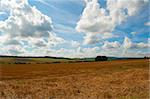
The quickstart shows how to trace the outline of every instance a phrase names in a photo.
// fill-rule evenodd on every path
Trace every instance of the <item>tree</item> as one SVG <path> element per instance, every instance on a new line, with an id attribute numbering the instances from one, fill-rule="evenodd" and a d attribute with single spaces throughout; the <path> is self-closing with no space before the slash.
<path id="1" fill-rule="evenodd" d="M 105 56 L 97 56 L 95 59 L 95 61 L 107 61 L 109 59 Z"/>

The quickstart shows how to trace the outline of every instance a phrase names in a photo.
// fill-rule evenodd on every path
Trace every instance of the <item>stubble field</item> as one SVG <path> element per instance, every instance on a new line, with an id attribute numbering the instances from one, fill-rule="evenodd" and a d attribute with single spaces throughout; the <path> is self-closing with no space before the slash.
<path id="1" fill-rule="evenodd" d="M 0 64 L 0 99 L 149 99 L 149 59 L 139 59 L 137 60 L 119 60 L 100 62 L 90 62 L 70 63 L 66 63 L 46 64 Z"/>

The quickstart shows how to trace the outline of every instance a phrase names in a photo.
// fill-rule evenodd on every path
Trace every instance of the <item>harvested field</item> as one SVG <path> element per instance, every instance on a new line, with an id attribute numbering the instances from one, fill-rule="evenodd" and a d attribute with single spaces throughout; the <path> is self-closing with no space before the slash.
<path id="1" fill-rule="evenodd" d="M 0 78 L 0 99 L 149 99 L 149 59 L 139 59 L 137 60 L 119 60 L 100 62 L 90 62 L 70 63 L 48 64 L 0 64 L 0 71 L 1 75 Z"/>

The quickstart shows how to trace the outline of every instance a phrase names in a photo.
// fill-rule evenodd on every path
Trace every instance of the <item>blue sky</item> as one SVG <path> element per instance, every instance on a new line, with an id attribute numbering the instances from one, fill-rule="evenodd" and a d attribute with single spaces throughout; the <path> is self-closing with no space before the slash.
<path id="1" fill-rule="evenodd" d="M 51 17 L 53 21 L 54 29 L 55 32 L 57 32 L 57 34 L 69 40 L 75 39 L 73 40 L 80 40 L 81 42 L 82 36 L 81 38 L 82 34 L 80 35 L 79 33 L 79 36 L 75 34 L 77 33 L 75 29 L 77 21 L 78 21 L 81 15 L 82 11 L 84 7 L 83 1 L 81 1 L 77 2 L 76 0 L 72 1 L 70 0 L 66 2 L 66 0 L 44 0 L 42 2 L 39 0 L 40 1 L 36 0 L 29 0 L 29 2 L 30 2 L 32 6 L 36 6 L 37 8 L 38 9 L 43 13 Z M 44 1 L 46 3 L 41 3 Z"/>
<path id="2" fill-rule="evenodd" d="M 150 2 L 147 0 L 124 0 L 126 1 L 120 0 L 9 0 L 0 0 L 0 15 L 0 55 L 28 55 L 35 56 L 33 55 L 41 56 L 48 55 L 52 56 L 75 57 L 94 57 L 98 55 L 102 55 L 122 57 L 142 57 L 148 55 L 149 57 L 149 32 L 150 20 L 149 16 Z"/>

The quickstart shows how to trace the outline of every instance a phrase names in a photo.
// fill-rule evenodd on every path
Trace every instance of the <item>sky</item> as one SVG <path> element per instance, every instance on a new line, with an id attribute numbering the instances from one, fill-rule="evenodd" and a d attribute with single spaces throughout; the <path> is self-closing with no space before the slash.
<path id="1" fill-rule="evenodd" d="M 0 0 L 0 55 L 6 55 L 29 56 L 46 56 L 67 57 L 74 58 L 95 57 L 99 55 L 103 55 L 117 57 L 139 57 L 150 56 L 150 50 L 149 52 L 150 45 L 149 41 L 150 41 L 149 33 L 150 27 L 150 20 L 149 16 L 150 12 L 150 0 Z"/>

